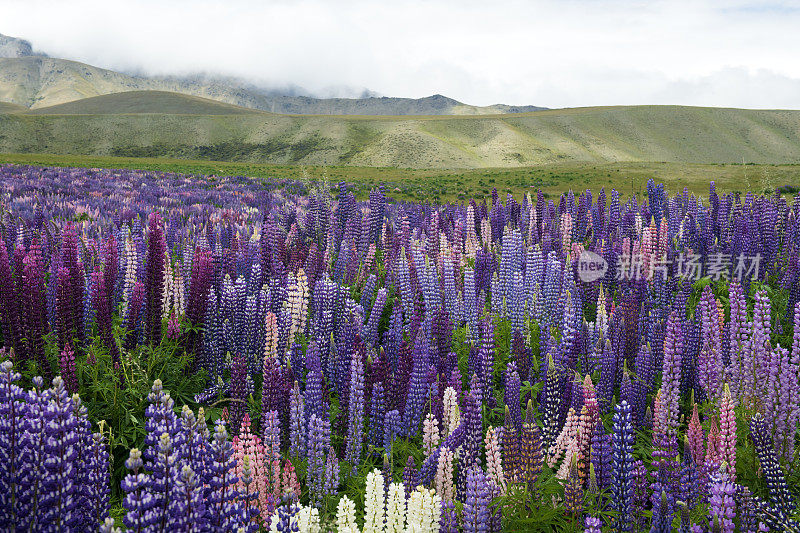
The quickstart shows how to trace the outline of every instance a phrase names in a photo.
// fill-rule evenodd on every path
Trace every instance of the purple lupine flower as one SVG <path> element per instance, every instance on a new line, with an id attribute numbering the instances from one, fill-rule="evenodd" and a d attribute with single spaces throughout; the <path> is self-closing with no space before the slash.
<path id="1" fill-rule="evenodd" d="M 74 225 L 70 223 L 66 225 L 62 233 L 61 254 L 61 263 L 63 270 L 59 272 L 59 286 L 58 313 L 61 326 L 61 347 L 73 337 L 83 341 L 84 291 L 84 281 L 83 266 L 79 263 L 78 252 L 78 238 Z"/>
<path id="2" fill-rule="evenodd" d="M 612 442 L 612 448 L 611 505 L 617 513 L 612 525 L 612 531 L 621 532 L 630 531 L 632 525 L 631 514 L 633 495 L 633 463 L 632 448 L 635 436 L 633 428 L 631 424 L 630 407 L 627 402 L 621 401 L 616 407 L 613 419 Z"/>
<path id="3" fill-rule="evenodd" d="M 150 217 L 148 229 L 145 286 L 145 338 L 150 345 L 159 344 L 161 337 L 161 331 L 163 303 L 162 297 L 165 275 L 166 243 L 164 237 L 162 221 L 160 214 L 154 212 Z"/>
<path id="4" fill-rule="evenodd" d="M 304 397 L 299 388 L 299 384 L 295 380 L 290 399 L 290 414 L 289 418 L 290 442 L 290 454 L 297 456 L 301 456 L 305 454 L 306 437 L 306 413 Z"/>
<path id="5" fill-rule="evenodd" d="M 21 307 L 17 302 L 19 301 L 14 277 L 9 260 L 9 256 L 5 241 L 0 238 L 0 304 L 4 311 L 0 316 L 0 321 L 2 325 L 3 340 L 5 345 L 14 348 L 17 358 L 24 358 L 24 351 L 21 345 L 21 334 L 22 324 Z"/>
<path id="6" fill-rule="evenodd" d="M 647 397 L 651 391 L 654 377 L 654 363 L 652 351 L 649 345 L 643 344 L 636 355 L 635 366 L 637 378 L 632 384 L 632 398 L 631 403 L 633 419 L 640 428 L 643 424 L 645 411 L 647 407 Z M 652 314 L 650 319 L 652 322 Z"/>
<path id="7" fill-rule="evenodd" d="M 248 394 L 247 385 L 247 362 L 244 354 L 237 352 L 233 358 L 231 368 L 231 394 L 232 402 L 230 406 L 230 422 L 233 435 L 238 435 L 242 419 L 247 408 L 247 398 Z"/>
<path id="8" fill-rule="evenodd" d="M 441 504 L 439 523 L 441 533 L 458 533 L 459 529 L 459 525 L 458 516 L 456 511 L 454 502 L 450 501 L 445 501 L 443 500 Z"/>
<path id="9" fill-rule="evenodd" d="M 414 345 L 414 351 L 412 356 L 413 364 L 413 369 L 411 373 L 403 419 L 403 433 L 407 436 L 413 436 L 417 434 L 422 421 L 424 403 L 426 398 L 427 382 L 426 376 L 428 367 L 428 339 L 423 335 L 418 335 Z"/>
<path id="10" fill-rule="evenodd" d="M 23 421 L 27 411 L 26 392 L 15 383 L 21 378 L 21 374 L 14 372 L 12 361 L 3 361 L 0 365 L 0 528 L 11 529 L 16 520 L 16 508 L 12 504 L 16 499 L 16 494 L 19 489 L 20 470 L 25 467 L 21 457 L 20 448 L 24 442 Z M 0 239 L 0 250 L 5 245 Z"/>
<path id="11" fill-rule="evenodd" d="M 733 533 L 735 529 L 734 522 L 735 514 L 735 503 L 733 497 L 735 493 L 735 488 L 724 468 L 712 473 L 710 486 L 709 509 L 709 517 L 712 522 L 717 522 L 720 524 L 722 533 Z"/>
<path id="12" fill-rule="evenodd" d="M 142 453 L 136 448 L 132 448 L 125 464 L 129 472 L 123 480 L 121 487 L 125 494 L 123 505 L 127 511 L 124 520 L 125 526 L 134 531 L 144 531 L 155 525 L 157 518 L 156 514 L 151 510 L 156 503 L 150 490 L 150 476 L 143 471 Z"/>
<path id="13" fill-rule="evenodd" d="M 679 406 L 681 371 L 681 357 L 683 350 L 682 331 L 679 319 L 674 311 L 668 319 L 664 347 L 664 359 L 662 373 L 662 395 L 663 415 L 664 419 L 659 421 L 660 426 L 665 428 L 676 429 L 679 421 Z"/>
<path id="14" fill-rule="evenodd" d="M 383 444 L 384 452 L 387 454 L 391 454 L 394 441 L 396 437 L 401 431 L 401 425 L 402 425 L 400 413 L 395 409 L 394 409 L 387 412 L 385 417 L 384 424 Z"/>
<path id="15" fill-rule="evenodd" d="M 601 421 L 598 421 L 593 433 L 591 440 L 590 460 L 594 468 L 597 483 L 600 489 L 605 490 L 610 486 L 612 475 L 612 437 L 606 431 Z"/>
<path id="16" fill-rule="evenodd" d="M 519 431 L 522 425 L 521 404 L 520 405 L 521 387 L 520 377 L 517 371 L 516 364 L 512 362 L 507 365 L 504 393 L 504 397 L 505 403 L 508 408 L 515 430 Z"/>
<path id="17" fill-rule="evenodd" d="M 384 431 L 385 407 L 385 402 L 383 386 L 383 382 L 378 382 L 373 387 L 370 403 L 369 441 L 373 447 L 378 448 L 383 445 Z"/>
<path id="18" fill-rule="evenodd" d="M 170 527 L 177 531 L 200 531 L 206 526 L 206 513 L 205 502 L 203 498 L 203 488 L 199 481 L 198 477 L 189 465 L 183 465 L 180 469 L 174 488 L 174 493 L 169 512 L 171 518 Z"/>
<path id="19" fill-rule="evenodd" d="M 788 489 L 784 473 L 778 461 L 766 423 L 761 413 L 757 413 L 751 418 L 750 425 L 751 438 L 769 489 L 770 499 L 782 516 L 780 518 L 791 516 L 795 511 L 795 503 Z"/>
<path id="20" fill-rule="evenodd" d="M 487 317 L 482 324 L 482 332 L 481 343 L 478 357 L 479 365 L 479 379 L 481 387 L 481 394 L 480 398 L 475 397 L 479 404 L 485 402 L 489 407 L 493 407 L 494 403 L 493 390 L 493 377 L 495 353 L 494 340 L 494 325 L 490 318 Z"/>
<path id="21" fill-rule="evenodd" d="M 600 518 L 587 515 L 584 520 L 584 533 L 601 533 L 602 523 Z"/>
<path id="22" fill-rule="evenodd" d="M 543 443 L 545 447 L 551 446 L 555 441 L 559 428 L 559 410 L 561 399 L 561 379 L 559 371 L 556 369 L 552 354 L 548 354 L 548 358 L 545 384 L 542 393 L 543 398 L 542 403 Z"/>
<path id="23" fill-rule="evenodd" d="M 224 423 L 217 421 L 211 445 L 211 462 L 208 467 L 210 476 L 209 483 L 210 492 L 207 501 L 207 514 L 209 526 L 217 530 L 234 530 L 242 525 L 242 518 L 238 501 L 237 476 L 233 473 L 235 462 L 232 445 L 228 440 Z"/>
<path id="24" fill-rule="evenodd" d="M 466 498 L 464 502 L 463 517 L 463 528 L 465 532 L 476 533 L 486 533 L 490 531 L 489 526 L 489 510 L 492 494 L 487 477 L 479 466 L 472 466 L 468 471 L 466 477 Z"/>
<path id="25" fill-rule="evenodd" d="M 25 335 L 28 354 L 32 355 L 41 373 L 48 379 L 52 376 L 52 371 L 45 354 L 43 337 L 46 333 L 47 319 L 46 297 L 44 264 L 38 239 L 34 238 L 28 252 L 23 259 L 22 274 L 23 298 Z"/>
<path id="26" fill-rule="evenodd" d="M 416 487 L 415 481 L 418 476 L 418 472 L 415 463 L 414 457 L 409 454 L 403 472 L 403 482 L 407 499 Z"/>
<path id="27" fill-rule="evenodd" d="M 532 353 L 529 347 L 527 347 L 522 332 L 514 330 L 512 340 L 512 348 L 513 358 L 517 368 L 518 374 L 522 382 L 528 380 L 531 365 Z"/>
<path id="28" fill-rule="evenodd" d="M 86 452 L 88 452 L 84 464 L 85 477 L 82 479 L 85 484 L 82 490 L 84 499 L 83 519 L 89 528 L 99 527 L 108 508 L 110 493 L 110 463 L 106 440 L 102 434 L 96 433 L 91 436 Z"/>
<path id="29" fill-rule="evenodd" d="M 356 354 L 351 358 L 350 371 L 350 379 L 348 401 L 348 423 L 347 446 L 345 460 L 355 467 L 360 459 L 363 443 L 364 419 L 364 374 L 363 361 L 360 355 Z"/>
<path id="30" fill-rule="evenodd" d="M 685 442 L 684 451 L 685 449 L 681 471 L 681 476 L 680 499 L 687 504 L 690 508 L 694 508 L 695 504 L 698 499 L 700 490 L 698 488 L 700 481 L 697 467 L 689 447 L 688 442 Z"/>
<path id="31" fill-rule="evenodd" d="M 307 471 L 307 483 L 311 496 L 312 501 L 320 504 L 325 492 L 325 453 L 329 443 L 325 437 L 325 431 L 323 419 L 313 412 L 310 416 L 308 428 L 307 451 L 308 468 Z"/>
<path id="32" fill-rule="evenodd" d="M 653 512 L 652 523 L 650 531 L 653 533 L 671 533 L 672 529 L 672 506 L 670 503 L 670 496 L 666 491 L 662 490 L 659 495 L 654 495 L 654 499 L 656 499 L 658 503 L 654 505 Z"/>

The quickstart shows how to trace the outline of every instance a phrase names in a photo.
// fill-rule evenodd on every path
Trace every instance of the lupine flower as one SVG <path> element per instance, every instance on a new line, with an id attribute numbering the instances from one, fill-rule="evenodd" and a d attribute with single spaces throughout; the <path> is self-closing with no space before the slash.
<path id="1" fill-rule="evenodd" d="M 719 457 L 720 461 L 727 464 L 728 471 L 732 482 L 736 480 L 736 420 L 735 416 L 732 396 L 727 382 L 724 387 L 722 396 L 719 401 L 720 417 L 720 434 Z"/>
<path id="2" fill-rule="evenodd" d="M 439 434 L 438 421 L 432 413 L 428 413 L 423 423 L 423 450 L 427 458 L 432 453 L 433 449 L 437 447 L 439 442 Z"/>
<path id="3" fill-rule="evenodd" d="M 489 506 L 491 499 L 491 491 L 488 480 L 482 470 L 479 466 L 472 466 L 467 474 L 467 479 L 466 500 L 464 501 L 463 520 L 465 532 L 480 533 L 489 531 Z"/>
<path id="4" fill-rule="evenodd" d="M 387 533 L 402 533 L 404 529 L 406 513 L 406 497 L 404 485 L 397 483 L 391 483 L 389 486 L 387 501 L 386 530 Z"/>
<path id="5" fill-rule="evenodd" d="M 579 475 L 578 468 L 577 454 L 573 453 L 568 460 L 570 465 L 564 496 L 564 505 L 567 512 L 577 517 L 581 515 L 583 511 L 583 498 L 584 494 L 582 481 Z"/>
<path id="6" fill-rule="evenodd" d="M 502 428 L 490 427 L 487 431 L 485 439 L 487 470 L 488 478 L 505 494 L 506 484 L 501 457 L 500 435 L 502 434 Z"/>
<path id="7" fill-rule="evenodd" d="M 612 530 L 618 532 L 631 531 L 631 510 L 633 495 L 633 466 L 632 447 L 634 440 L 634 435 L 630 417 L 630 406 L 624 401 L 616 405 L 612 435 L 612 452 L 613 462 L 612 466 L 611 489 L 612 498 L 611 503 L 617 514 L 613 521 Z"/>
<path id="8" fill-rule="evenodd" d="M 386 517 L 386 502 L 384 486 L 384 479 L 380 472 L 376 468 L 367 475 L 366 483 L 365 504 L 365 520 L 363 533 L 376 533 L 384 531 L 384 524 Z"/>
<path id="9" fill-rule="evenodd" d="M 756 413 L 751 419 L 750 424 L 751 437 L 763 472 L 769 488 L 770 498 L 779 512 L 786 516 L 791 516 L 795 511 L 794 501 L 787 487 L 784 473 L 777 459 L 765 421 L 760 413 Z"/>
<path id="10" fill-rule="evenodd" d="M 64 379 L 66 388 L 69 393 L 78 393 L 78 385 L 75 370 L 75 354 L 68 342 L 61 353 L 60 360 L 60 369 L 62 378 Z"/>
<path id="11" fill-rule="evenodd" d="M 441 499 L 434 490 L 426 489 L 420 486 L 409 496 L 407 507 L 406 520 L 406 531 L 437 531 L 439 526 Z"/>

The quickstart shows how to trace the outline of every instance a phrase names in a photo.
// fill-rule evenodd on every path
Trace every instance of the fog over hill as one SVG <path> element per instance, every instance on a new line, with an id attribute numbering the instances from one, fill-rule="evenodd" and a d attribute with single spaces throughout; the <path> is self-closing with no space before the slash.
<path id="1" fill-rule="evenodd" d="M 501 104 L 489 106 L 472 106 L 438 94 L 418 99 L 380 96 L 366 89 L 359 89 L 360 97 L 348 98 L 337 96 L 354 92 L 346 87 L 332 87 L 325 92 L 338 97 L 324 97 L 310 94 L 299 86 L 265 87 L 251 81 L 233 77 L 204 73 L 181 76 L 150 76 L 143 74 L 118 72 L 67 59 L 55 58 L 34 52 L 30 42 L 0 34 L 0 100 L 34 109 L 62 104 L 80 99 L 121 92 L 150 90 L 167 91 L 202 97 L 234 105 L 283 114 L 364 115 L 470 115 L 527 112 L 545 109 L 537 106 L 512 106 Z"/>

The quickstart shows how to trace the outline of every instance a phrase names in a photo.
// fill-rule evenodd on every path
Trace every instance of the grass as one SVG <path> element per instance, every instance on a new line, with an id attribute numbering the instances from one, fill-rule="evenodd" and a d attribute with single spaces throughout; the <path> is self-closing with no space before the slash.
<path id="1" fill-rule="evenodd" d="M 663 161 L 686 164 L 712 164 L 717 163 L 800 164 L 800 111 L 723 109 L 674 106 L 629 106 L 552 110 L 518 114 L 471 116 L 357 116 L 279 115 L 253 111 L 231 114 L 243 109 L 167 93 L 138 93 L 98 97 L 59 106 L 60 114 L 47 114 L 0 112 L 0 151 L 11 153 L 49 153 L 94 156 L 129 156 L 286 165 L 295 163 L 316 166 L 389 167 L 423 169 L 482 169 L 507 168 L 526 174 L 528 167 L 573 164 L 580 168 L 629 163 Z"/>
<path id="2" fill-rule="evenodd" d="M 608 190 L 615 188 L 625 195 L 633 193 L 644 194 L 647 179 L 652 178 L 674 192 L 686 188 L 695 194 L 707 194 L 709 181 L 715 181 L 719 192 L 738 191 L 771 191 L 780 185 L 800 186 L 800 165 L 721 165 L 670 163 L 613 163 L 595 164 L 571 162 L 527 167 L 449 170 L 382 167 L 287 165 L 142 157 L 122 157 L 37 154 L 0 154 L 0 163 L 99 168 L 124 168 L 206 175 L 241 175 L 265 179 L 282 179 L 327 178 L 330 182 L 346 181 L 352 183 L 359 199 L 367 197 L 370 187 L 385 185 L 387 195 L 397 200 L 424 202 L 466 201 L 472 198 L 488 197 L 494 187 L 503 196 L 509 192 L 518 198 L 529 192 L 533 195 L 540 188 L 546 195 L 557 196 L 567 190 L 581 191 L 588 188 L 596 192 L 604 187 Z"/>

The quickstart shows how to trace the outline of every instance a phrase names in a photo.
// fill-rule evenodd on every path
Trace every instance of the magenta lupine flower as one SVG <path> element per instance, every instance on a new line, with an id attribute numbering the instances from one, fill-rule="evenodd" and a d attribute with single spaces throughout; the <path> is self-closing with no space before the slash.
<path id="1" fill-rule="evenodd" d="M 78 387 L 77 378 L 75 372 L 75 355 L 69 343 L 68 343 L 62 351 L 60 355 L 60 369 L 61 375 L 64 380 L 66 388 L 69 393 L 73 394 L 78 392 Z"/>
<path id="2" fill-rule="evenodd" d="M 0 315 L 0 321 L 2 325 L 3 341 L 6 346 L 14 348 L 17 358 L 25 357 L 21 344 L 21 308 L 18 304 L 18 298 L 15 281 L 11 269 L 8 252 L 5 241 L 0 238 L 0 304 L 4 311 Z"/>
<path id="3" fill-rule="evenodd" d="M 167 334 L 167 338 L 171 340 L 176 340 L 180 337 L 181 333 L 181 328 L 180 321 L 176 315 L 174 310 L 172 310 L 168 321 Z"/>
<path id="4" fill-rule="evenodd" d="M 83 341 L 84 293 L 84 278 L 83 267 L 78 260 L 78 238 L 74 225 L 70 224 L 66 225 L 62 233 L 61 254 L 61 264 L 64 271 L 59 271 L 59 277 L 58 318 L 61 325 L 60 332 L 62 347 L 73 338 Z"/>

